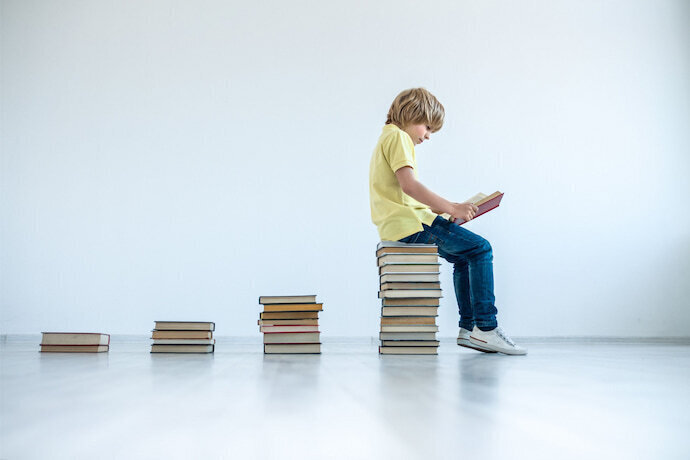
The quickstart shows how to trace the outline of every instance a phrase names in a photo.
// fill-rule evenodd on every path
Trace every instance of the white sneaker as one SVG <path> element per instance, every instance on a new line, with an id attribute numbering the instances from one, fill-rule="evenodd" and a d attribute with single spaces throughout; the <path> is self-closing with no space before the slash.
<path id="1" fill-rule="evenodd" d="M 475 326 L 469 338 L 470 343 L 476 346 L 480 346 L 490 350 L 499 352 L 510 355 L 526 355 L 528 350 L 515 344 L 507 334 L 499 327 L 496 328 L 490 331 L 483 331 Z"/>
<path id="2" fill-rule="evenodd" d="M 461 327 L 459 333 L 457 340 L 457 344 L 461 346 L 473 349 L 484 352 L 491 353 L 495 353 L 496 351 L 483 347 L 484 346 L 474 344 L 470 342 L 470 337 L 471 331 L 468 330 Z"/>

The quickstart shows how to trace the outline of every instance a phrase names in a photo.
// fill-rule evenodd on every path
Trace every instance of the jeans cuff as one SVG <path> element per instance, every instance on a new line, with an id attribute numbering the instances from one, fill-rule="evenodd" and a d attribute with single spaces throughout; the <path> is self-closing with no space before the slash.
<path id="1" fill-rule="evenodd" d="M 485 331 L 489 331 L 494 329 L 498 326 L 496 321 L 488 321 L 486 322 L 477 322 L 476 325 L 480 330 Z"/>
<path id="2" fill-rule="evenodd" d="M 472 322 L 463 321 L 459 321 L 459 327 L 463 328 L 467 330 L 472 331 L 474 327 L 474 323 Z"/>

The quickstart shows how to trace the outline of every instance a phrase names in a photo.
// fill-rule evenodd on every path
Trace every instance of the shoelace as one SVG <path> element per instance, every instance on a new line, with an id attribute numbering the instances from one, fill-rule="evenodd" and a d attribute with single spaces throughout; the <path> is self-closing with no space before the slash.
<path id="1" fill-rule="evenodd" d="M 512 341 L 510 337 L 508 337 L 502 329 L 501 327 L 497 327 L 496 330 L 497 335 L 500 337 L 509 344 L 514 347 L 517 345 Z"/>

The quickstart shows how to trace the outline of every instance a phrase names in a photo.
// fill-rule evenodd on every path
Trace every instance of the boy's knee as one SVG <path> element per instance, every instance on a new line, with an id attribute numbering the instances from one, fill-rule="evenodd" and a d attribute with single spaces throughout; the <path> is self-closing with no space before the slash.
<path id="1" fill-rule="evenodd" d="M 492 249 L 491 245 L 487 239 L 481 238 L 480 242 L 478 243 L 477 248 L 474 252 L 478 255 L 481 255 L 487 257 L 491 257 L 492 255 Z"/>

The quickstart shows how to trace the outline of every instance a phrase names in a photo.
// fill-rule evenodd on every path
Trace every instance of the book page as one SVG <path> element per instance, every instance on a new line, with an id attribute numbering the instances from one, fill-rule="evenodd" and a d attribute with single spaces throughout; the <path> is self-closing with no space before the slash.
<path id="1" fill-rule="evenodd" d="M 482 193 L 477 193 L 477 194 L 470 198 L 465 201 L 464 203 L 471 203 L 476 205 L 485 198 L 488 196 Z"/>
<path id="2" fill-rule="evenodd" d="M 481 199 L 477 202 L 474 202 L 475 205 L 479 206 L 482 204 L 487 202 L 500 195 L 502 193 L 499 191 L 497 191 L 492 194 L 488 196 L 483 196 L 485 197 Z"/>

